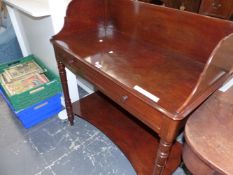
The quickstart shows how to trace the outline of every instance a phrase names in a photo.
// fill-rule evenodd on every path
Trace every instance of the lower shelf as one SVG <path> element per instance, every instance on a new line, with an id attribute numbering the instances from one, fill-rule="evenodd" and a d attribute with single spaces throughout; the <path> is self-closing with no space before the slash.
<path id="1" fill-rule="evenodd" d="M 109 99 L 102 94 L 98 92 L 84 98 L 77 102 L 73 103 L 73 112 L 77 115 L 89 122 L 99 129 L 115 143 L 127 157 L 131 163 L 138 175 L 151 175 L 153 171 L 154 164 L 157 151 L 159 138 L 156 133 L 151 130 L 146 126 Z M 181 147 L 182 147 L 179 143 L 175 143 L 172 148 L 171 152 L 164 174 L 170 175 L 178 166 L 180 162 L 181 156 Z"/>

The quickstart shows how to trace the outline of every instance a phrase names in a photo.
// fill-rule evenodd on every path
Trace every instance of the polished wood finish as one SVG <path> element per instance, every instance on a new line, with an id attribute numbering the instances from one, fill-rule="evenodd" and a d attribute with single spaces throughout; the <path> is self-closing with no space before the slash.
<path id="1" fill-rule="evenodd" d="M 60 77 L 63 90 L 64 94 L 68 94 L 69 92 L 67 84 L 67 79 L 66 74 L 65 67 L 63 63 L 61 61 L 57 60 L 58 68 Z M 73 112 L 71 101 L 69 96 L 68 96 L 63 100 L 65 100 L 65 104 L 66 106 L 68 119 L 71 125 L 73 125 L 74 116 L 72 110 Z"/>
<path id="2" fill-rule="evenodd" d="M 150 3 L 152 1 L 150 0 L 141 0 L 139 1 Z"/>
<path id="3" fill-rule="evenodd" d="M 233 0 L 202 0 L 202 1 L 199 12 L 202 14 L 216 17 L 228 19 L 232 16 L 233 12 Z"/>
<path id="4" fill-rule="evenodd" d="M 179 9 L 187 11 L 195 12 L 199 12 L 199 8 L 200 6 L 201 0 L 163 0 L 165 6 L 168 7 Z"/>
<path id="5" fill-rule="evenodd" d="M 187 11 L 199 13 L 205 15 L 221 18 L 228 19 L 230 19 L 233 14 L 233 0 L 162 0 L 164 6 L 178 9 Z M 142 1 L 150 3 L 153 3 L 153 1 L 147 0 L 142 0 Z"/>
<path id="6" fill-rule="evenodd" d="M 233 146 L 233 105 L 233 87 L 225 93 L 218 91 L 216 92 L 195 111 L 189 118 L 185 128 L 185 137 L 186 141 L 185 148 L 183 152 L 183 158 L 184 162 L 190 171 L 195 175 L 206 174 L 204 175 L 219 174 L 233 174 L 233 152 L 232 154 Z"/>
<path id="7" fill-rule="evenodd" d="M 209 166 L 200 159 L 191 149 L 187 144 L 185 144 L 183 150 L 183 161 L 184 161 L 186 166 L 188 167 L 190 173 L 191 172 L 195 175 L 214 175 L 215 171 Z"/>
<path id="8" fill-rule="evenodd" d="M 129 159 L 136 171 L 138 175 L 150 175 L 153 170 L 156 153 L 158 146 L 158 136 L 149 128 L 138 120 L 102 94 L 98 92 L 88 96 L 73 104 L 74 113 L 92 124 L 98 128 L 112 140 L 123 152 Z M 168 166 L 166 169 L 165 174 L 171 174 L 176 168 L 180 162 L 181 144 L 177 143 L 172 147 L 170 156 L 168 160 Z"/>
<path id="9" fill-rule="evenodd" d="M 75 73 L 80 75 L 95 85 L 98 89 L 149 127 L 158 134 L 160 138 L 160 142 L 155 161 L 154 171 L 153 175 L 162 174 L 170 151 L 176 137 L 180 130 L 184 125 L 187 116 L 205 100 L 210 95 L 229 77 L 232 72 L 233 58 L 233 51 L 232 47 L 233 41 L 233 23 L 167 8 L 153 5 L 137 1 L 123 0 L 73 0 L 69 6 L 63 29 L 59 34 L 53 37 L 52 41 L 55 51 L 57 60 L 62 62 L 68 68 Z M 158 101 L 156 102 L 136 90 L 134 86 L 138 86 L 158 97 Z M 66 99 L 69 99 L 69 95 L 65 89 L 64 94 Z M 66 88 L 67 84 L 63 82 L 63 87 Z"/>

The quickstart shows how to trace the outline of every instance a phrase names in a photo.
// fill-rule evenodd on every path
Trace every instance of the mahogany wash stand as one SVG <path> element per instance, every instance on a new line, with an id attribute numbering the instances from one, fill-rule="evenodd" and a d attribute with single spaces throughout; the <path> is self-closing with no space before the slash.
<path id="1" fill-rule="evenodd" d="M 69 121 L 73 125 L 74 115 L 78 115 L 93 124 L 108 136 L 121 149 L 131 162 L 138 175 L 148 175 L 171 174 L 180 163 L 181 146 L 175 140 L 180 130 L 184 125 L 188 115 L 194 110 L 209 96 L 225 82 L 232 72 L 233 58 L 233 23 L 231 22 L 153 5 L 137 1 L 125 0 L 74 0 L 69 4 L 64 26 L 60 33 L 52 38 L 65 98 L 66 107 Z M 71 105 L 66 76 L 65 67 L 91 82 L 99 91 Z"/>

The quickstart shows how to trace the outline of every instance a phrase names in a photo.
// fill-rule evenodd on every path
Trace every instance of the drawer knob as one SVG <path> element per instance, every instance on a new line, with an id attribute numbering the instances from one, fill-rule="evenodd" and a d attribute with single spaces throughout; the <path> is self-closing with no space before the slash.
<path id="1" fill-rule="evenodd" d="M 128 96 L 125 95 L 121 97 L 121 101 L 124 102 L 128 99 Z"/>
<path id="2" fill-rule="evenodd" d="M 218 2 L 213 2 L 212 4 L 212 8 L 217 10 L 218 9 L 222 7 L 222 4 Z"/>
<path id="3" fill-rule="evenodd" d="M 182 11 L 184 11 L 186 8 L 184 4 L 185 3 L 182 3 L 179 9 Z"/>
<path id="4" fill-rule="evenodd" d="M 71 64 L 74 63 L 74 60 L 72 59 L 68 61 L 70 65 Z"/>

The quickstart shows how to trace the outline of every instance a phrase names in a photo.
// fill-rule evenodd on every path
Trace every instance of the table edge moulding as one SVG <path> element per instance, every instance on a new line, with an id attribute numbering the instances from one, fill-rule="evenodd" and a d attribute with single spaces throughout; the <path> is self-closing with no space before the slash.
<path id="1" fill-rule="evenodd" d="M 155 155 L 148 154 L 143 156 L 153 156 L 150 163 L 143 164 L 132 155 L 123 143 L 118 142 L 103 126 L 112 122 L 95 122 L 99 118 L 92 116 L 90 122 L 100 129 L 118 145 L 130 160 L 138 174 L 144 175 L 171 174 L 175 169 L 169 169 L 170 165 L 178 166 L 181 157 L 177 155 L 173 162 L 168 162 L 174 150 L 178 152 L 180 148 L 174 148 L 175 139 L 190 113 L 194 110 L 229 78 L 233 71 L 233 22 L 222 20 L 160 6 L 129 0 L 73 0 L 69 5 L 63 29 L 51 39 L 55 52 L 64 93 L 67 113 L 72 126 L 75 114 L 88 119 L 90 114 L 81 111 L 86 110 L 82 100 L 72 105 L 67 85 L 65 67 L 92 83 L 103 94 L 115 102 L 113 106 L 119 110 L 124 109 L 137 120 L 157 134 L 159 143 L 156 149 Z M 93 95 L 91 98 L 87 97 L 87 101 L 96 101 L 104 96 Z M 103 110 L 98 108 L 106 120 L 113 120 Z M 126 131 L 120 130 L 119 134 L 124 135 Z M 117 129 L 112 125 L 114 129 L 110 130 L 114 133 Z M 128 145 L 131 149 L 135 151 L 132 145 Z M 113 108 L 105 105 L 107 109 Z M 138 155 L 144 154 L 136 151 Z M 148 167 L 153 163 L 153 168 Z"/>
<path id="2" fill-rule="evenodd" d="M 186 142 L 183 151 L 183 160 L 186 166 L 194 175 L 203 174 L 233 174 L 233 155 L 232 151 L 233 145 L 232 127 L 233 119 L 233 86 L 224 92 L 217 91 L 200 106 L 195 112 L 191 114 L 186 124 L 185 129 L 185 140 Z"/>

